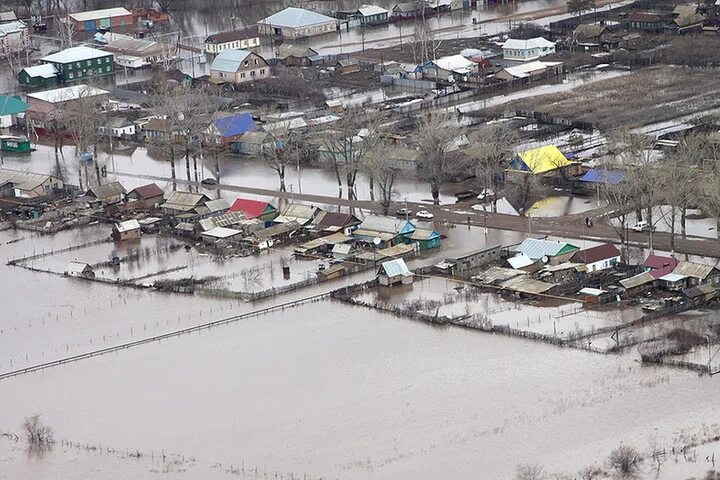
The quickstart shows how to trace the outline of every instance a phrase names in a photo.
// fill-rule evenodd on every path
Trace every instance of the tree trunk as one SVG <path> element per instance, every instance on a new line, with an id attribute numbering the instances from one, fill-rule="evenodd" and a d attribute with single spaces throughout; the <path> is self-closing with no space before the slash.
<path id="1" fill-rule="evenodd" d="M 174 149 L 171 145 L 170 148 L 170 157 L 171 169 L 172 187 L 173 191 L 177 191 L 176 173 L 175 162 L 174 153 Z"/>
<path id="2" fill-rule="evenodd" d="M 215 175 L 219 183 L 220 174 L 218 158 L 218 154 L 217 149 L 214 149 L 213 152 L 214 161 Z"/>
<path id="3" fill-rule="evenodd" d="M 185 156 L 186 172 L 186 176 L 188 181 L 191 181 L 190 160 L 190 151 L 189 147 L 185 147 Z M 192 191 L 192 189 L 189 190 Z"/>
<path id="4" fill-rule="evenodd" d="M 432 182 L 431 187 L 431 192 L 433 200 L 433 204 L 435 205 L 439 205 L 440 204 L 439 195 L 440 197 L 439 189 L 440 187 L 439 182 Z"/>
<path id="5" fill-rule="evenodd" d="M 374 177 L 371 175 L 370 174 L 369 181 L 369 188 L 370 200 L 373 201 L 375 200 L 374 191 Z M 385 212 L 385 215 L 387 215 L 387 212 Z"/>
<path id="6" fill-rule="evenodd" d="M 286 190 L 285 177 L 285 167 L 283 164 L 277 171 L 279 176 L 280 186 L 280 191 L 284 192 L 288 190 Z"/>
<path id="7" fill-rule="evenodd" d="M 101 181 L 100 168 L 97 158 L 97 144 L 95 144 L 93 148 L 93 161 L 94 163 L 97 182 L 98 185 L 101 185 Z"/>
<path id="8" fill-rule="evenodd" d="M 193 161 L 194 173 L 195 181 L 198 182 L 199 180 L 198 168 L 197 163 L 197 156 L 195 155 L 193 155 Z"/>
<path id="9" fill-rule="evenodd" d="M 687 207 L 683 206 L 681 210 L 681 234 L 684 239 L 686 236 L 686 227 Z"/>
<path id="10" fill-rule="evenodd" d="M 676 222 L 676 206 L 672 204 L 671 209 L 671 221 L 670 230 L 671 228 L 670 236 L 671 234 L 670 241 L 670 247 L 672 252 L 676 251 L 675 250 L 675 244 Z"/>

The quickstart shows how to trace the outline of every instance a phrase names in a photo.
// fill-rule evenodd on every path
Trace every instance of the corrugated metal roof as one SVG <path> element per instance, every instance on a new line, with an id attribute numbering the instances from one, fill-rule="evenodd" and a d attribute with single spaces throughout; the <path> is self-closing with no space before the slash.
<path id="1" fill-rule="evenodd" d="M 424 241 L 435 239 L 440 237 L 439 233 L 431 229 L 426 229 L 418 228 L 412 232 L 412 233 L 409 237 L 411 240 Z"/>
<path id="2" fill-rule="evenodd" d="M 40 60 L 44 62 L 63 63 L 63 64 L 105 57 L 114 55 L 112 53 L 84 46 L 80 46 L 76 47 L 72 47 L 50 55 L 41 58 Z"/>
<path id="3" fill-rule="evenodd" d="M 476 64 L 461 55 L 452 55 L 439 58 L 429 63 L 428 66 L 436 65 L 440 69 L 464 74 L 468 73 L 475 68 Z"/>
<path id="4" fill-rule="evenodd" d="M 119 182 L 115 181 L 102 185 L 94 186 L 89 189 L 88 194 L 92 194 L 95 198 L 100 199 L 106 199 L 113 196 L 122 195 L 126 193 L 124 186 Z"/>
<path id="5" fill-rule="evenodd" d="M 526 275 L 526 272 L 508 268 L 494 266 L 472 277 L 472 279 L 482 284 L 491 285 L 514 278 L 520 275 Z"/>
<path id="6" fill-rule="evenodd" d="M 599 288 L 584 287 L 577 293 L 584 295 L 599 296 L 607 292 L 606 290 L 598 289 Z"/>
<path id="7" fill-rule="evenodd" d="M 11 182 L 18 189 L 27 191 L 32 190 L 41 185 L 49 179 L 56 178 L 49 175 L 29 172 L 25 172 L 8 169 L 0 169 L 0 184 Z M 59 181 L 61 180 L 57 179 L 55 180 Z"/>
<path id="8" fill-rule="evenodd" d="M 224 198 L 219 198 L 221 199 L 211 200 L 206 202 L 205 205 L 208 209 L 208 211 L 212 213 L 216 212 L 225 211 L 230 208 L 230 204 L 228 200 Z"/>
<path id="9" fill-rule="evenodd" d="M 83 273 L 87 269 L 93 269 L 90 265 L 86 263 L 74 261 L 70 261 L 65 270 L 65 274 L 79 274 Z"/>
<path id="10" fill-rule="evenodd" d="M 237 198 L 234 202 L 230 209 L 232 212 L 241 212 L 248 218 L 256 218 L 261 216 L 268 208 L 274 210 L 276 208 L 267 202 L 248 199 Z"/>
<path id="11" fill-rule="evenodd" d="M 675 282 L 683 280 L 687 278 L 687 277 L 688 276 L 675 273 L 670 273 L 657 278 L 661 280 L 668 282 Z"/>
<path id="12" fill-rule="evenodd" d="M 81 22 L 92 20 L 106 19 L 121 16 L 128 16 L 133 14 L 123 7 L 116 7 L 114 8 L 103 9 L 72 13 L 67 16 L 76 21 Z"/>
<path id="13" fill-rule="evenodd" d="M 82 97 L 87 98 L 102 95 L 109 94 L 108 91 L 82 84 L 45 91 L 26 94 L 28 98 L 33 98 L 50 103 L 59 103 L 77 99 Z"/>
<path id="14" fill-rule="evenodd" d="M 329 23 L 331 22 L 335 23 L 336 19 L 313 11 L 295 7 L 288 7 L 260 21 L 259 23 L 282 27 L 297 28 L 301 28 L 321 24 Z"/>
<path id="15" fill-rule="evenodd" d="M 650 268 L 650 273 L 656 278 L 658 278 L 669 273 L 672 273 L 675 268 L 679 263 L 678 259 L 657 255 L 649 255 L 647 259 L 643 262 L 643 266 Z"/>
<path id="16" fill-rule="evenodd" d="M 164 196 L 164 192 L 158 185 L 154 183 L 149 184 L 137 187 L 130 191 L 130 194 L 135 194 L 141 199 L 148 199 L 160 196 Z"/>
<path id="17" fill-rule="evenodd" d="M 505 41 L 502 46 L 503 49 L 524 50 L 539 48 L 545 48 L 554 47 L 555 43 L 548 40 L 543 37 L 537 37 L 529 39 L 509 39 Z"/>
<path id="18" fill-rule="evenodd" d="M 408 233 L 416 229 L 414 223 L 411 221 L 393 217 L 369 215 L 364 219 L 359 228 L 359 229 L 387 233 L 391 234 Z"/>
<path id="19" fill-rule="evenodd" d="M 251 114 L 247 113 L 239 113 L 241 114 L 231 115 L 217 118 L 212 122 L 222 136 L 226 138 L 240 135 L 244 133 L 259 130 Z"/>
<path id="20" fill-rule="evenodd" d="M 553 288 L 555 285 L 553 284 L 536 280 L 527 276 L 519 276 L 506 281 L 501 284 L 503 288 L 523 293 L 532 294 L 541 294 L 546 292 Z"/>
<path id="21" fill-rule="evenodd" d="M 137 219 L 128 220 L 114 224 L 116 229 L 119 233 L 123 233 L 134 230 L 137 230 L 141 228 L 140 224 Z"/>
<path id="22" fill-rule="evenodd" d="M 373 5 L 363 5 L 356 11 L 363 16 L 369 16 L 376 15 L 389 14 L 389 11 L 381 7 Z"/>
<path id="23" fill-rule="evenodd" d="M 8 115 L 12 115 L 26 111 L 30 105 L 16 97 L 10 96 L 0 95 L 0 116 Z"/>
<path id="24" fill-rule="evenodd" d="M 393 260 L 381 263 L 381 267 L 382 271 L 389 277 L 402 276 L 412 276 L 412 272 L 408 268 L 402 258 L 398 258 Z"/>
<path id="25" fill-rule="evenodd" d="M 252 26 L 239 30 L 222 32 L 210 35 L 205 39 L 205 43 L 214 44 L 220 44 L 247 39 L 251 39 L 259 37 L 258 28 L 257 26 Z"/>
<path id="26" fill-rule="evenodd" d="M 311 221 L 319 210 L 319 208 L 311 205 L 290 204 L 283 210 L 282 214 L 274 219 L 275 223 L 297 222 L 301 225 L 305 225 Z"/>
<path id="27" fill-rule="evenodd" d="M 533 174 L 539 174 L 549 172 L 571 164 L 558 148 L 554 145 L 549 145 L 521 152 L 518 156 Z"/>
<path id="28" fill-rule="evenodd" d="M 513 269 L 521 269 L 529 266 L 534 264 L 536 260 L 533 260 L 526 255 L 522 253 L 516 256 L 508 258 L 507 260 L 510 265 Z"/>
<path id="29" fill-rule="evenodd" d="M 203 202 L 208 201 L 208 198 L 203 194 L 187 192 L 179 192 L 177 191 L 172 193 L 165 203 L 162 206 L 163 208 L 180 211 L 189 211 L 196 207 Z"/>
<path id="30" fill-rule="evenodd" d="M 294 221 L 289 221 L 289 222 L 277 224 L 267 228 L 254 231 L 252 234 L 260 239 L 265 239 L 299 230 L 303 226 L 299 223 Z"/>
<path id="31" fill-rule="evenodd" d="M 33 77 L 52 78 L 58 75 L 58 73 L 54 65 L 50 64 L 45 64 L 29 67 L 23 69 L 29 77 Z"/>
<path id="32" fill-rule="evenodd" d="M 713 295 L 718 292 L 715 287 L 711 285 L 699 285 L 694 287 L 689 288 L 682 291 L 683 294 L 690 298 L 693 298 L 705 295 Z"/>
<path id="33" fill-rule="evenodd" d="M 247 219 L 242 212 L 237 211 L 235 212 L 229 212 L 219 215 L 200 220 L 199 224 L 200 224 L 202 230 L 206 231 L 218 226 L 227 227 L 236 226 L 251 227 L 261 225 L 261 222 L 255 219 Z"/>
<path id="34" fill-rule="evenodd" d="M 586 264 L 590 264 L 617 257 L 620 257 L 621 253 L 614 244 L 604 244 L 596 246 L 587 249 L 581 250 L 575 253 L 572 258 L 572 261 L 579 262 Z"/>
<path id="35" fill-rule="evenodd" d="M 590 169 L 578 180 L 591 183 L 598 183 L 614 185 L 621 183 L 624 179 L 624 173 L 619 171 L 606 170 L 602 169 Z"/>
<path id="36" fill-rule="evenodd" d="M 645 284 L 653 282 L 656 279 L 648 272 L 644 272 L 629 278 L 624 279 L 619 282 L 624 288 L 628 289 L 638 287 Z"/>
<path id="37" fill-rule="evenodd" d="M 222 72 L 234 73 L 239 70 L 245 60 L 252 52 L 244 50 L 226 49 L 221 52 L 212 62 L 210 69 Z"/>
<path id="38" fill-rule="evenodd" d="M 527 238 L 517 247 L 516 252 L 523 253 L 533 260 L 538 260 L 544 257 L 553 257 L 579 248 L 568 243 L 555 241 Z"/>
<path id="39" fill-rule="evenodd" d="M 703 280 L 716 268 L 711 265 L 701 264 L 690 262 L 685 261 L 681 261 L 675 268 L 672 273 L 674 273 Z"/>
<path id="40" fill-rule="evenodd" d="M 226 239 L 238 235 L 242 234 L 242 231 L 224 227 L 216 227 L 212 229 L 202 233 L 201 235 L 203 236 L 221 239 Z"/>

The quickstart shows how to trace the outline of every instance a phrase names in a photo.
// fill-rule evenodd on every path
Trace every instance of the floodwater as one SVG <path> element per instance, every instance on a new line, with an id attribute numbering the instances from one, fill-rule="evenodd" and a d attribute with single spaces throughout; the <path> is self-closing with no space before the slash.
<path id="1" fill-rule="evenodd" d="M 717 224 L 715 219 L 705 216 L 700 209 L 689 209 L 687 212 L 686 227 L 686 235 L 714 239 L 718 239 Z M 657 231 L 662 232 L 672 232 L 673 228 L 673 214 L 671 206 L 664 205 L 653 208 L 653 223 Z M 681 236 L 681 214 L 680 210 L 675 210 L 675 217 L 674 228 L 677 236 Z M 625 223 L 631 227 L 635 224 L 637 219 L 635 212 L 631 212 L 626 217 Z M 619 226 L 621 221 L 617 218 L 611 220 L 613 224 Z"/>
<path id="2" fill-rule="evenodd" d="M 606 204 L 605 201 L 598 205 L 597 199 L 589 197 L 575 197 L 569 196 L 557 195 L 547 197 L 537 201 L 528 209 L 525 216 L 536 217 L 558 217 L 581 213 L 598 208 Z"/>

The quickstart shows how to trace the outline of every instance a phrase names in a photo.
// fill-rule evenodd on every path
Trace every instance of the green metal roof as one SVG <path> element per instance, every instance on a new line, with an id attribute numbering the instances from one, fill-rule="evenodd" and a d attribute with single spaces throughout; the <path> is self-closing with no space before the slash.
<path id="1" fill-rule="evenodd" d="M 0 116 L 11 115 L 23 112 L 27 110 L 30 105 L 21 100 L 17 97 L 15 97 L 0 95 Z"/>

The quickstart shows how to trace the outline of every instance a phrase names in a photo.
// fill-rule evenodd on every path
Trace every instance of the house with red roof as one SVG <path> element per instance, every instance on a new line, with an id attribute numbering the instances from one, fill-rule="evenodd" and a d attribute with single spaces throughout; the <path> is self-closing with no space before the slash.
<path id="1" fill-rule="evenodd" d="M 576 263 L 580 263 L 585 265 L 589 273 L 603 270 L 611 268 L 616 264 L 620 262 L 621 252 L 612 244 L 604 244 L 578 251 L 571 257 L 570 261 Z"/>
<path id="2" fill-rule="evenodd" d="M 642 264 L 653 277 L 657 279 L 673 272 L 679 263 L 679 261 L 672 257 L 650 254 Z"/>
<path id="3" fill-rule="evenodd" d="M 249 199 L 237 198 L 229 210 L 231 212 L 241 212 L 249 219 L 258 219 L 267 222 L 271 221 L 278 215 L 278 211 L 273 205 L 268 202 L 260 201 Z"/>
<path id="4" fill-rule="evenodd" d="M 130 191 L 126 196 L 127 203 L 134 202 L 138 202 L 145 208 L 155 208 L 164 201 L 164 191 L 159 186 L 154 183 L 150 183 L 136 188 Z"/>

